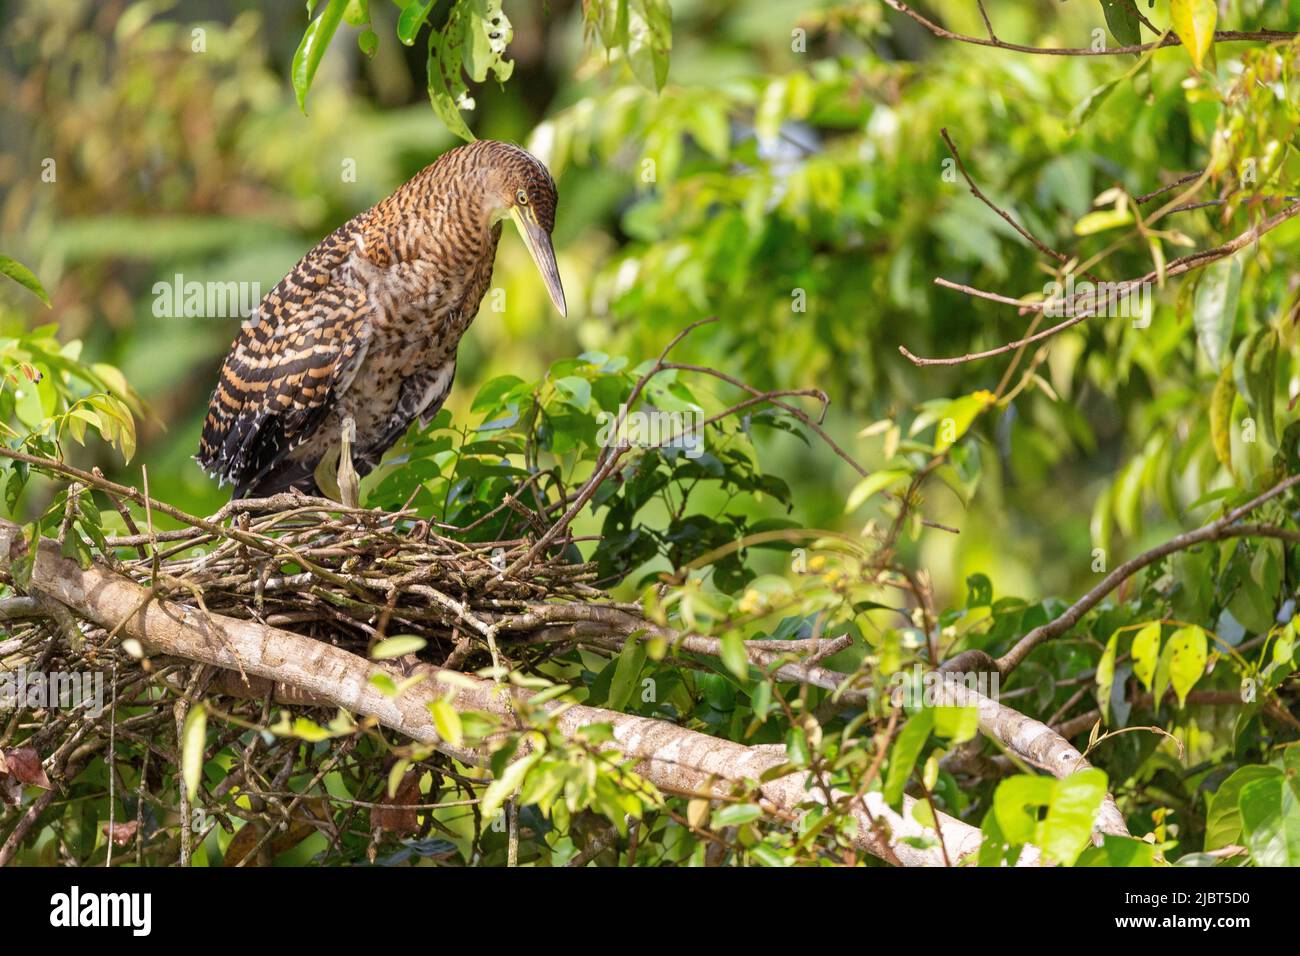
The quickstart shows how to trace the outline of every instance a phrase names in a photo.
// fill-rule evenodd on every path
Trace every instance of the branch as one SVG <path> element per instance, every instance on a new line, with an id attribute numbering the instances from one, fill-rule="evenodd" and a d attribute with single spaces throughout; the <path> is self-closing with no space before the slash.
<path id="1" fill-rule="evenodd" d="M 945 694 L 945 701 L 955 706 L 977 706 L 981 731 L 1003 744 L 1017 756 L 1058 778 L 1063 778 L 1091 766 L 1084 756 L 1061 734 L 1047 725 L 1011 709 L 950 679 L 939 683 Z M 1131 835 L 1112 795 L 1107 793 L 1094 821 L 1094 841 L 1100 846 L 1102 834 L 1127 837 Z"/>
<path id="2" fill-rule="evenodd" d="M 1177 36 L 1171 33 L 1159 40 L 1151 43 L 1110 47 L 1099 50 L 1088 48 L 1050 48 L 1031 46 L 1008 42 L 995 37 L 986 14 L 984 20 L 990 34 L 988 39 L 953 32 L 939 26 L 899 0 L 883 0 L 888 6 L 910 18 L 936 37 L 981 46 L 1031 54 L 1078 57 L 1139 54 L 1156 47 L 1178 46 L 1182 44 Z M 1298 34 L 1283 31 L 1261 30 L 1257 31 L 1215 31 L 1212 42 L 1265 41 L 1290 41 Z"/>
<path id="3" fill-rule="evenodd" d="M 1069 741 L 1045 724 L 1020 713 L 965 686 L 951 673 L 938 685 L 948 705 L 978 707 L 980 731 L 1028 763 L 1061 778 L 1092 766 Z M 619 651 L 639 630 L 665 638 L 672 646 L 693 653 L 721 658 L 721 641 L 711 637 L 679 633 L 649 623 L 626 612 L 598 606 L 550 604 L 529 612 L 539 619 L 574 621 L 561 628 L 551 624 L 538 633 L 551 640 L 570 639 Z M 801 641 L 747 641 L 744 646 L 750 663 L 781 681 L 806 684 L 833 691 L 834 699 L 865 707 L 875 704 L 868 690 L 856 687 L 853 676 L 788 659 Z M 1130 836 L 1123 817 L 1109 793 L 1096 820 L 1095 837 L 1100 843 L 1100 834 Z M 994 663 L 985 655 L 985 670 L 994 670 Z"/>
<path id="4" fill-rule="evenodd" d="M 1290 476 L 1248 502 L 1206 526 L 1177 536 L 1156 547 L 1125 562 L 1112 571 L 1096 586 L 1055 619 L 1030 631 L 995 663 L 1004 678 L 1041 643 L 1065 633 L 1114 589 L 1138 571 L 1169 555 L 1202 543 L 1233 537 L 1276 537 L 1295 542 L 1300 537 L 1300 533 L 1258 524 L 1236 524 L 1256 508 L 1300 483 L 1300 474 Z"/>
<path id="5" fill-rule="evenodd" d="M 379 721 L 383 725 L 466 763 L 483 764 L 486 754 L 439 739 L 426 706 L 453 687 L 457 709 L 484 711 L 513 720 L 516 690 L 458 674 L 454 685 L 437 682 L 438 671 L 397 697 L 388 697 L 369 679 L 380 672 L 399 682 L 403 674 L 318 640 L 254 622 L 203 612 L 169 600 L 152 597 L 150 590 L 96 562 L 86 569 L 60 556 L 57 543 L 43 538 L 33 562 L 31 585 L 88 620 L 140 641 L 150 653 L 171 655 L 297 687 L 315 699 Z M 570 736 L 592 723 L 609 723 L 613 729 L 613 747 L 639 762 L 638 773 L 663 790 L 725 794 L 733 785 L 760 778 L 764 772 L 787 761 L 784 747 L 751 747 L 703 734 L 663 721 L 554 700 L 548 706 L 561 732 Z M 914 819 L 911 812 L 916 801 L 906 796 L 901 814 L 893 811 L 877 791 L 859 797 L 813 787 L 808 773 L 796 772 L 759 784 L 760 795 L 770 813 L 790 814 L 808 802 L 846 801 L 858 825 L 853 845 L 874 856 L 916 866 L 942 865 L 941 847 L 917 848 L 906 840 L 933 834 Z M 981 831 L 955 818 L 938 814 L 941 842 L 958 859 L 978 849 Z M 28 547 L 18 525 L 0 520 L 0 572 Z M 1024 850 L 1019 863 L 1030 866 L 1039 860 L 1036 848 Z"/>
<path id="6" fill-rule="evenodd" d="M 1012 227 L 1018 233 L 1041 252 L 1054 258 L 1063 265 L 1070 261 L 1068 256 L 1046 245 L 1018 223 L 1011 215 L 992 201 L 981 191 L 968 172 L 958 150 L 945 127 L 940 130 L 943 139 L 952 155 L 961 174 L 966 181 L 972 194 Z M 1101 281 L 1085 270 L 1083 274 L 1094 281 Z M 981 3 L 981 13 L 985 12 Z"/>
<path id="7" fill-rule="evenodd" d="M 1166 279 L 1204 267 L 1234 254 L 1300 213 L 1300 201 L 1261 221 L 1222 245 L 1174 259 L 1167 264 L 1163 274 Z M 989 350 L 948 358 L 931 358 L 916 356 L 903 346 L 899 347 L 901 353 L 916 366 L 956 365 L 1001 355 L 1053 336 L 1096 315 L 1097 303 L 1094 296 L 1094 305 L 1048 329 Z M 935 284 L 960 291 L 973 296 L 1012 305 L 1022 310 L 1043 311 L 1047 306 L 1047 302 L 1026 302 L 954 283 L 942 278 L 935 278 Z M 1152 282 L 1160 278 L 1159 270 L 1153 270 L 1138 278 L 1113 283 L 1117 288 L 1125 290 Z"/>

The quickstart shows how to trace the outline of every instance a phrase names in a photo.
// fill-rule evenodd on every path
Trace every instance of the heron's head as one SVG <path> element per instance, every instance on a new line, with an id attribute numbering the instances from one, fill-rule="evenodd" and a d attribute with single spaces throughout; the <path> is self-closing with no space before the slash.
<path id="1" fill-rule="evenodd" d="M 555 183 L 546 167 L 528 152 L 516 146 L 496 141 L 480 141 L 471 145 L 481 150 L 484 187 L 493 223 L 510 217 L 518 228 L 533 259 L 542 276 L 554 305 L 561 315 L 567 315 L 565 298 L 556 262 L 551 236 L 555 222 L 557 195 Z"/>

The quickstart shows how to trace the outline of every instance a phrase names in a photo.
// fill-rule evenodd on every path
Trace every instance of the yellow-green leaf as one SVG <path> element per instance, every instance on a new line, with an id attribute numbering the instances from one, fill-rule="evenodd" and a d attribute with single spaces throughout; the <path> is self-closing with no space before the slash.
<path id="1" fill-rule="evenodd" d="M 1172 684 L 1179 701 L 1180 706 L 1184 705 L 1188 693 L 1204 673 L 1208 657 L 1207 636 L 1199 626 L 1189 626 L 1177 630 L 1171 637 L 1169 643 L 1171 650 L 1170 672 Z"/>
<path id="2" fill-rule="evenodd" d="M 1161 625 L 1159 621 L 1146 624 L 1134 638 L 1131 650 L 1135 674 L 1147 690 L 1151 689 L 1157 662 L 1160 643 Z"/>
<path id="3" fill-rule="evenodd" d="M 484 792 L 481 804 L 482 817 L 491 819 L 521 784 L 528 771 L 542 756 L 541 751 L 534 751 L 508 765 L 502 775 L 491 783 Z"/>
<path id="4" fill-rule="evenodd" d="M 953 745 L 962 743 L 973 738 L 978 730 L 978 708 L 974 706 L 945 706 L 934 706 L 934 722 L 933 731 L 937 736 L 950 740 Z"/>
<path id="5" fill-rule="evenodd" d="M 201 703 L 192 707 L 187 715 L 182 728 L 182 774 L 189 800 L 194 800 L 201 780 L 206 739 L 206 707 Z"/>
<path id="6" fill-rule="evenodd" d="M 876 493 L 886 489 L 908 477 L 909 473 L 900 469 L 876 471 L 864 478 L 853 490 L 848 497 L 845 509 L 846 513 L 854 511 Z"/>
<path id="7" fill-rule="evenodd" d="M 395 796 L 402 780 L 410 766 L 410 760 L 403 758 L 399 758 L 390 769 L 387 781 L 387 795 L 390 800 Z"/>
<path id="8" fill-rule="evenodd" d="M 940 413 L 936 433 L 934 448 L 936 454 L 942 453 L 963 436 L 980 413 L 996 401 L 992 393 L 981 391 L 970 395 L 960 397 L 951 401 Z"/>
<path id="9" fill-rule="evenodd" d="M 1236 388 L 1231 364 L 1225 364 L 1211 396 L 1210 421 L 1212 442 L 1216 456 L 1221 463 L 1232 470 L 1231 446 L 1231 415 L 1233 403 L 1236 396 Z"/>
<path id="10" fill-rule="evenodd" d="M 1126 209 L 1108 209 L 1094 211 L 1086 214 L 1078 220 L 1074 228 L 1075 235 L 1086 236 L 1111 229 L 1131 225 L 1134 221 L 1132 214 Z"/>
<path id="11" fill-rule="evenodd" d="M 689 801 L 687 809 L 687 819 L 690 826 L 697 828 L 702 827 L 708 818 L 710 807 L 710 801 L 702 798 L 697 798 Z"/>
<path id="12" fill-rule="evenodd" d="M 397 658 L 417 652 L 425 647 L 427 643 L 423 638 L 412 636 L 397 636 L 380 641 L 371 651 L 371 658 L 375 660 L 385 660 Z"/>
<path id="13" fill-rule="evenodd" d="M 1171 16 L 1173 30 L 1188 51 L 1196 68 L 1200 69 L 1206 54 L 1211 49 L 1217 17 L 1217 3 L 1213 0 L 1171 0 Z"/>
<path id="14" fill-rule="evenodd" d="M 459 714 L 449 701 L 445 699 L 440 699 L 430 702 L 428 706 L 434 720 L 435 728 L 442 739 L 453 746 L 461 746 L 463 742 L 463 730 Z"/>
<path id="15" fill-rule="evenodd" d="M 1104 652 L 1098 664 L 1095 677 L 1098 702 L 1104 719 L 1109 722 L 1109 707 L 1112 694 L 1118 633 L 1112 635 L 1108 641 Z"/>

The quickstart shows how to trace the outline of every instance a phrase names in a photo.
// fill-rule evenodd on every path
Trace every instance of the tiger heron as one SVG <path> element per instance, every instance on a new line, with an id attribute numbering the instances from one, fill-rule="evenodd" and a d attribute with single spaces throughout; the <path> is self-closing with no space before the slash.
<path id="1" fill-rule="evenodd" d="M 313 248 L 263 300 L 243 324 L 227 356 L 205 420 L 197 460 L 214 478 L 234 484 L 234 497 L 261 497 L 293 489 L 316 495 L 321 489 L 318 477 L 338 467 L 350 479 L 368 474 L 417 417 L 426 424 L 439 411 L 451 390 L 458 346 L 489 285 L 504 218 L 515 222 L 560 314 L 567 312 L 551 238 L 557 203 L 556 186 L 545 165 L 523 149 L 503 142 L 481 140 L 451 150 L 376 205 L 342 225 Z M 353 468 L 343 461 L 344 431 Z"/>

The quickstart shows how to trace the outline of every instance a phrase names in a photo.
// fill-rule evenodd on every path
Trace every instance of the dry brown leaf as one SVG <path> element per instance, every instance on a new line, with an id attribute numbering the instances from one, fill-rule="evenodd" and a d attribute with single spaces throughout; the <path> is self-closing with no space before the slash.
<path id="1" fill-rule="evenodd" d="M 130 843 L 135 836 L 139 828 L 138 820 L 125 823 L 112 823 L 110 835 L 110 825 L 106 822 L 102 827 L 102 831 L 105 836 L 110 837 L 115 846 L 123 847 Z"/>
<path id="2" fill-rule="evenodd" d="M 407 836 L 418 831 L 418 811 L 412 807 L 421 803 L 420 778 L 422 771 L 418 769 L 412 769 L 405 774 L 393 797 L 388 798 L 386 793 L 379 802 L 385 804 L 385 809 L 372 809 L 372 825 L 376 828 Z"/>
<path id="3" fill-rule="evenodd" d="M 34 749 L 29 747 L 24 747 L 11 750 L 4 754 L 7 772 L 20 782 L 49 790 L 52 786 L 42 766 L 41 759 Z"/>

